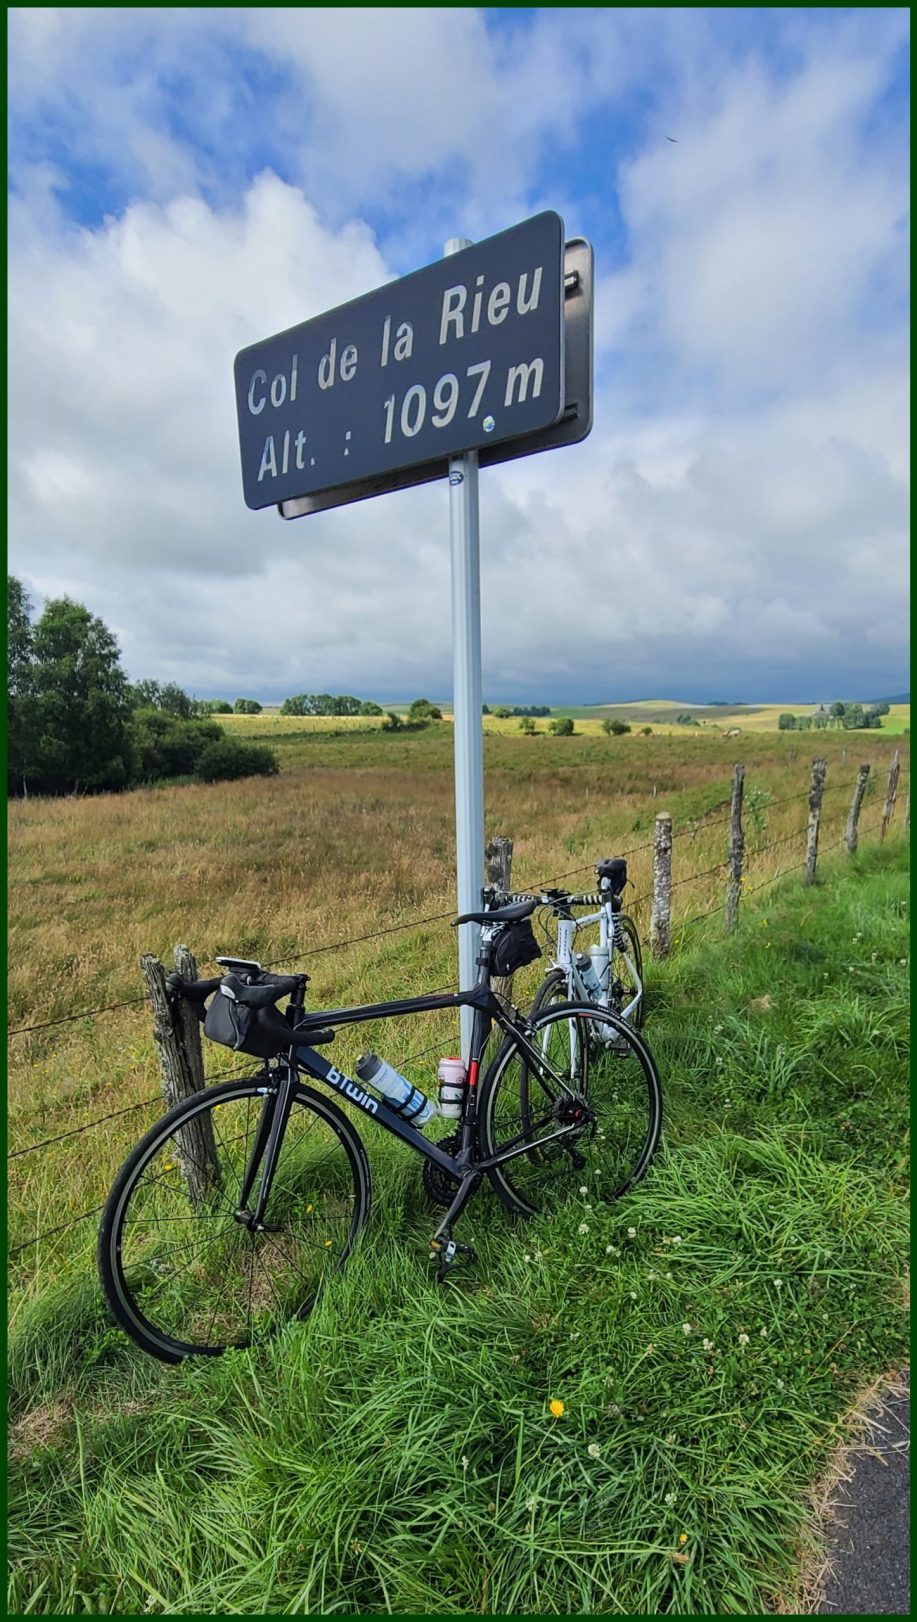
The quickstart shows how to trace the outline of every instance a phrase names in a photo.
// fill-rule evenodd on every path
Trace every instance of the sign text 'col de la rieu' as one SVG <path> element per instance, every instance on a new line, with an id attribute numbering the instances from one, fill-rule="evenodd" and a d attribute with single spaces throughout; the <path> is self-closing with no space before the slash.
<path id="1" fill-rule="evenodd" d="M 564 408 L 564 240 L 562 220 L 547 211 L 356 300 L 242 350 L 235 359 L 235 382 L 245 502 L 253 510 L 543 429 L 557 422 Z"/>

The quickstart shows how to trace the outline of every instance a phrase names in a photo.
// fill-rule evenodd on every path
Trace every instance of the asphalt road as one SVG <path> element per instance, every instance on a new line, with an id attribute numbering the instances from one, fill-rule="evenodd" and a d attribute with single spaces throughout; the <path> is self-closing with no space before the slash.
<path id="1" fill-rule="evenodd" d="M 819 1612 L 838 1615 L 909 1614 L 909 1373 L 904 1371 L 901 1378 L 906 1390 L 901 1397 L 886 1396 L 877 1415 L 878 1421 L 862 1448 L 853 1449 L 849 1459 L 854 1471 L 851 1481 L 840 1484 L 827 1550 L 833 1573 L 828 1579 Z"/>

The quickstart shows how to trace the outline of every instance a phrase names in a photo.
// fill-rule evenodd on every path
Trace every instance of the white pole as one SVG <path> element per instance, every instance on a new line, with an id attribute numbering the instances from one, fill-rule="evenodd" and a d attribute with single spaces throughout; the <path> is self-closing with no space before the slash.
<path id="1" fill-rule="evenodd" d="M 477 450 L 449 458 L 449 493 L 452 605 L 454 739 L 458 911 L 480 910 L 484 845 L 479 506 Z M 459 929 L 459 985 L 464 991 L 474 985 L 480 932 L 476 925 L 465 925 Z M 460 1009 L 461 1051 L 467 1064 L 470 1055 L 473 1009 Z M 468 238 L 452 238 L 444 244 L 446 257 L 472 245 Z"/>

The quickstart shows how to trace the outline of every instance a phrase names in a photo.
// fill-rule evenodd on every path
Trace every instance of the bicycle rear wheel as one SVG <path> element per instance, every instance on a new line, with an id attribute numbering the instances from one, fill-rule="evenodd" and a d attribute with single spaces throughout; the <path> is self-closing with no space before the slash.
<path id="1" fill-rule="evenodd" d="M 100 1226 L 98 1258 L 103 1291 L 117 1321 L 143 1350 L 169 1363 L 193 1354 L 217 1355 L 227 1348 L 255 1345 L 289 1321 L 308 1315 L 329 1272 L 342 1268 L 370 1211 L 370 1172 L 362 1142 L 339 1106 L 308 1087 L 297 1085 L 261 1231 L 252 1232 L 237 1214 L 242 1183 L 265 1111 L 272 1108 L 277 1082 L 263 1076 L 210 1088 L 175 1106 L 146 1134 L 121 1169 L 108 1198 Z"/>
<path id="2" fill-rule="evenodd" d="M 488 1173 L 495 1191 L 509 1207 L 529 1216 L 574 1187 L 585 1186 L 597 1202 L 618 1199 L 645 1174 L 658 1144 L 662 1122 L 662 1089 L 655 1062 L 646 1044 L 629 1023 L 591 1004 L 570 1002 L 547 1006 L 531 1020 L 527 1043 L 516 1034 L 508 1036 L 482 1081 L 479 1120 L 483 1156 L 511 1155 Z"/>

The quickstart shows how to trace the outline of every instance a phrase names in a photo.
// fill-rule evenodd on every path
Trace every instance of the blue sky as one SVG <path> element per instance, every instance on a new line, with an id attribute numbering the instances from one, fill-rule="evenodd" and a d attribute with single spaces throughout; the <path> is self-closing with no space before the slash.
<path id="1" fill-rule="evenodd" d="M 235 350 L 437 258 L 451 234 L 482 238 L 548 206 L 596 247 L 596 425 L 589 441 L 482 475 L 485 693 L 493 700 L 579 701 L 656 696 L 798 700 L 895 692 L 907 685 L 905 602 L 908 19 L 904 10 L 158 9 L 13 9 L 10 14 L 11 564 L 37 600 L 67 590 L 115 627 L 130 674 L 177 680 L 201 693 L 349 690 L 384 698 L 451 690 L 446 492 L 437 485 L 288 524 L 241 504 L 231 378 Z"/>

